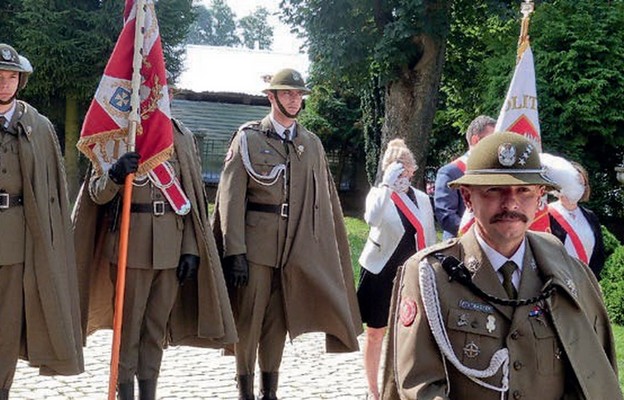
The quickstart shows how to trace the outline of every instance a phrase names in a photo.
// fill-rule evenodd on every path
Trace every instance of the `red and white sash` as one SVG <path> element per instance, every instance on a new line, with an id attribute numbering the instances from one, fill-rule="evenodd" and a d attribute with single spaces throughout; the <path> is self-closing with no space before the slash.
<path id="1" fill-rule="evenodd" d="M 582 241 L 576 232 L 567 220 L 565 216 L 561 213 L 556 208 L 551 205 L 548 206 L 548 211 L 553 217 L 562 227 L 566 232 L 573 246 L 576 253 L 577 258 L 585 263 L 589 263 L 589 259 L 585 248 Z"/>
<path id="2" fill-rule="evenodd" d="M 172 167 L 168 162 L 163 162 L 149 172 L 149 178 L 155 186 L 159 188 L 174 210 L 179 215 L 187 215 L 191 208 L 190 201 L 183 191 Z"/>
<path id="3" fill-rule="evenodd" d="M 424 233 L 424 229 L 417 216 L 419 212 L 417 207 L 405 193 L 398 193 L 393 191 L 391 195 L 391 199 L 415 229 L 416 231 L 416 237 L 417 251 L 426 248 L 426 243 Z"/>

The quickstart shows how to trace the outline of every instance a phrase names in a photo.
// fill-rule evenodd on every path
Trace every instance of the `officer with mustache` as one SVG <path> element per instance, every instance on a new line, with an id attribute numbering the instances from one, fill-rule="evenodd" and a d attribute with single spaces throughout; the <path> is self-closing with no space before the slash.
<path id="1" fill-rule="evenodd" d="M 623 399 L 618 382 L 613 335 L 597 281 L 589 268 L 568 254 L 562 244 L 551 234 L 528 231 L 544 191 L 557 186 L 544 176 L 537 149 L 523 136 L 513 133 L 496 133 L 481 140 L 468 157 L 466 174 L 448 185 L 460 190 L 467 208 L 474 213 L 475 223 L 465 235 L 425 249 L 411 258 L 397 275 L 391 311 L 389 343 L 387 347 L 383 399 L 489 400 L 510 399 Z"/>

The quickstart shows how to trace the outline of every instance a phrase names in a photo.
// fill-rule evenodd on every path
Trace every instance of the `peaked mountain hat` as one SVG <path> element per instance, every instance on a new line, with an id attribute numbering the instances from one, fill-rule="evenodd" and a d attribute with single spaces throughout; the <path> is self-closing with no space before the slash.
<path id="1" fill-rule="evenodd" d="M 273 90 L 297 90 L 301 91 L 305 94 L 310 93 L 310 89 L 305 86 L 305 82 L 301 74 L 297 71 L 293 69 L 287 68 L 279 71 L 272 77 L 268 88 L 262 91 L 266 93 Z"/>
<path id="2" fill-rule="evenodd" d="M 548 190 L 557 190 L 559 186 L 544 175 L 544 169 L 541 165 L 538 148 L 525 137 L 519 134 L 510 132 L 501 132 L 492 134 L 480 140 L 470 152 L 466 165 L 466 171 L 464 175 L 448 184 L 449 188 L 457 188 L 462 185 L 477 186 L 503 186 L 526 185 L 543 185 Z"/>

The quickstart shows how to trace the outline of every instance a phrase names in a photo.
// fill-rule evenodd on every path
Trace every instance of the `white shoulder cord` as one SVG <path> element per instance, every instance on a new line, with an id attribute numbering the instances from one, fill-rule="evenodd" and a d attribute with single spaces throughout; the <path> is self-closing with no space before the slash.
<path id="1" fill-rule="evenodd" d="M 258 173 L 254 170 L 249 157 L 246 133 L 243 129 L 240 132 L 240 150 L 243 164 L 249 176 L 260 185 L 269 186 L 275 184 L 278 180 L 280 176 L 280 173 L 286 174 L 286 164 L 276 164 L 269 173 L 265 175 Z"/>
<path id="2" fill-rule="evenodd" d="M 464 366 L 457 357 L 452 347 L 444 325 L 437 290 L 434 268 L 426 261 L 424 260 L 419 263 L 419 281 L 422 299 L 431 331 L 442 354 L 460 372 L 479 385 L 489 389 L 501 392 L 501 400 L 504 400 L 504 397 L 509 387 L 509 356 L 507 348 L 501 349 L 494 353 L 487 368 L 483 370 L 477 370 Z M 503 373 L 501 387 L 494 386 L 483 381 L 478 378 L 486 378 L 494 376 L 501 367 Z"/>

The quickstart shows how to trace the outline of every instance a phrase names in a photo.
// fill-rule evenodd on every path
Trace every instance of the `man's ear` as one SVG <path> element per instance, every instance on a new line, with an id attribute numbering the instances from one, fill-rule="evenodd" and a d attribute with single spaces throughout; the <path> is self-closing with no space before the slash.
<path id="1" fill-rule="evenodd" d="M 460 186 L 459 190 L 462 197 L 467 210 L 472 212 L 471 195 L 471 193 L 469 189 L 465 186 Z"/>

